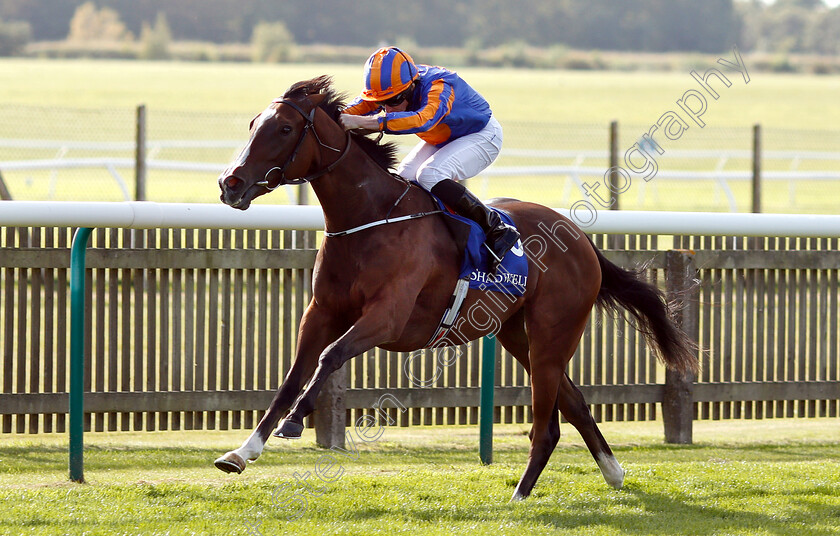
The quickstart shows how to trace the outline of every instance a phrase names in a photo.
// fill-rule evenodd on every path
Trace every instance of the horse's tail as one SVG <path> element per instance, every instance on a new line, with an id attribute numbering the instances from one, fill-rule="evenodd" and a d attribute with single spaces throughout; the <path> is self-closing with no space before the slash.
<path id="1" fill-rule="evenodd" d="M 645 336 L 654 355 L 669 368 L 684 373 L 690 371 L 696 374 L 698 370 L 697 345 L 688 335 L 676 326 L 671 316 L 676 304 L 668 302 L 661 290 L 644 279 L 643 269 L 637 270 L 626 270 L 608 261 L 593 243 L 602 274 L 601 286 L 595 304 L 603 310 L 617 312 L 620 307 L 628 311 L 636 320 L 635 327 Z"/>

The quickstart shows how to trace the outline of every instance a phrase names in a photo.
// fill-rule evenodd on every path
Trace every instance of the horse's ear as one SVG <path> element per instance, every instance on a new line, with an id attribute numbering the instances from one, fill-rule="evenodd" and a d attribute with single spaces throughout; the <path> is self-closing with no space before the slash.
<path id="1" fill-rule="evenodd" d="M 317 107 L 323 102 L 327 95 L 323 93 L 315 93 L 317 94 L 312 94 L 307 97 L 310 103 L 312 104 L 313 108 Z"/>

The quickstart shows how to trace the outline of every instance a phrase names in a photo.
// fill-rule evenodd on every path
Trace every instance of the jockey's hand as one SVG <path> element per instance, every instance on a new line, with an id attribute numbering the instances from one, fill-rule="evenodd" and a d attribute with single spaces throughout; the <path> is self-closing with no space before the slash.
<path id="1" fill-rule="evenodd" d="M 345 130 L 357 129 L 361 129 L 375 131 L 379 131 L 379 123 L 376 116 L 363 116 L 347 114 L 341 114 L 339 117 L 339 121 Z"/>

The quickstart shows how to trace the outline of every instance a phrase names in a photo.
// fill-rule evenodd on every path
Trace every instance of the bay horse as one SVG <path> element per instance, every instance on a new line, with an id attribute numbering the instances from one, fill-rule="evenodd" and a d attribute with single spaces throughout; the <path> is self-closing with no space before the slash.
<path id="1" fill-rule="evenodd" d="M 461 254 L 450 230 L 427 191 L 388 172 L 395 164 L 396 146 L 342 128 L 337 121 L 343 104 L 327 75 L 297 83 L 252 121 L 249 140 L 238 156 L 218 178 L 223 203 L 245 211 L 254 199 L 286 184 L 310 183 L 324 211 L 326 234 L 313 266 L 313 295 L 300 323 L 295 360 L 261 420 L 243 445 L 214 461 L 222 471 L 242 473 L 248 461 L 257 460 L 274 428 L 276 437 L 300 438 L 304 418 L 313 411 L 317 395 L 326 379 L 349 359 L 376 347 L 405 353 L 425 347 L 436 330 L 458 279 Z M 582 395 L 566 372 L 593 307 L 628 310 L 654 353 L 667 367 L 682 372 L 697 371 L 697 358 L 691 340 L 672 322 L 670 306 L 659 289 L 644 280 L 640 272 L 626 270 L 610 263 L 575 224 L 548 207 L 511 199 L 499 199 L 489 203 L 511 215 L 520 232 L 530 268 L 523 297 L 482 300 L 483 290 L 470 289 L 463 304 L 464 317 L 479 303 L 488 321 L 459 322 L 454 328 L 450 340 L 471 341 L 492 332 L 530 375 L 533 417 L 527 466 L 513 494 L 513 500 L 527 498 L 560 438 L 558 410 L 579 431 L 608 484 L 620 489 L 625 474 L 599 430 Z M 548 229 L 551 234 L 538 248 L 530 238 L 545 236 Z"/>

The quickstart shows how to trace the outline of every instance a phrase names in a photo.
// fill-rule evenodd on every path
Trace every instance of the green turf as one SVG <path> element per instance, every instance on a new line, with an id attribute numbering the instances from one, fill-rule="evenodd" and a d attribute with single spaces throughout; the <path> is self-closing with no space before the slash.
<path id="1" fill-rule="evenodd" d="M 831 535 L 840 530 L 840 432 L 835 419 L 767 421 L 697 422 L 694 446 L 663 445 L 661 423 L 607 423 L 601 427 L 628 473 L 624 490 L 615 491 L 605 484 L 576 432 L 567 424 L 561 426 L 564 435 L 532 497 L 521 503 L 508 503 L 527 457 L 527 427 L 520 425 L 496 425 L 494 465 L 483 467 L 478 464 L 476 427 L 386 429 L 378 440 L 359 444 L 355 461 L 333 451 L 332 483 L 315 482 L 316 465 L 328 451 L 314 447 L 311 430 L 298 442 L 272 441 L 261 459 L 242 475 L 224 475 L 211 466 L 213 458 L 242 441 L 247 432 L 96 433 L 86 435 L 86 485 L 67 483 L 64 436 L 0 436 L 0 534 L 552 534 Z M 307 492 L 294 476 L 308 473 L 312 492 Z"/>
<path id="2" fill-rule="evenodd" d="M 149 200 L 217 203 L 216 177 L 246 140 L 248 120 L 294 82 L 322 74 L 333 74 L 336 88 L 351 95 L 361 89 L 361 66 L 329 64 L 272 64 L 13 59 L 0 59 L 0 138 L 15 138 L 131 142 L 134 136 L 134 107 L 143 102 L 147 107 L 149 140 L 230 140 L 231 149 L 167 149 L 150 154 L 150 158 L 213 163 L 213 171 L 191 173 L 149 170 L 147 190 Z M 459 70 L 489 101 L 505 129 L 505 149 L 532 149 L 562 151 L 607 151 L 609 121 L 618 120 L 620 127 L 620 157 L 668 111 L 680 111 L 677 101 L 688 91 L 701 88 L 688 72 L 594 72 L 510 69 L 465 68 Z M 764 127 L 763 144 L 765 152 L 806 151 L 835 152 L 840 144 L 840 108 L 834 104 L 840 89 L 840 76 L 786 75 L 752 72 L 747 57 L 748 85 L 740 74 L 713 63 L 697 66 L 698 72 L 715 66 L 730 79 L 730 88 L 712 78 L 711 83 L 721 97 L 708 100 L 702 128 L 693 123 L 678 141 L 657 137 L 666 152 L 658 161 L 661 171 L 751 170 L 749 155 L 686 159 L 672 154 L 679 151 L 750 151 L 754 123 Z M 111 173 L 101 167 L 81 170 L 5 171 L 3 176 L 16 199 L 122 200 L 125 196 Z M 638 177 L 623 197 L 622 208 L 638 210 L 730 211 L 733 207 L 725 191 L 713 180 L 684 181 L 655 178 L 647 184 Z M 570 179 L 560 176 L 519 176 L 472 180 L 469 186 L 486 197 L 507 196 L 567 207 L 584 195 Z M 839 181 L 802 181 L 794 186 L 787 181 L 764 181 L 763 211 L 834 213 Z M 106 152 L 76 149 L 61 154 L 55 149 L 0 149 L 0 161 L 36 158 L 133 157 L 132 150 Z M 803 160 L 790 157 L 764 159 L 764 171 L 840 170 L 840 159 Z M 502 156 L 496 166 L 577 164 L 607 170 L 606 157 L 546 158 Z M 729 181 L 736 211 L 750 211 L 751 198 L 749 181 Z M 285 191 L 257 200 L 262 204 L 283 204 L 294 200 Z M 119 169 L 130 197 L 134 193 L 132 168 Z M 416 140 L 414 136 L 393 137 L 409 148 Z"/>
<path id="3" fill-rule="evenodd" d="M 333 74 L 338 89 L 352 93 L 361 90 L 361 65 L 315 64 L 255 64 L 72 60 L 0 59 L 0 103 L 97 108 L 132 107 L 141 102 L 158 109 L 250 113 L 258 111 L 293 82 L 322 74 Z M 487 97 L 502 121 L 524 121 L 604 124 L 614 119 L 627 124 L 651 125 L 665 111 L 676 108 L 676 102 L 686 90 L 699 88 L 697 82 L 686 72 L 593 72 L 510 69 L 463 68 L 458 71 Z M 752 72 L 746 57 L 750 83 L 745 83 L 741 75 L 716 64 L 698 66 L 699 73 L 715 66 L 733 83 L 729 89 L 715 84 L 721 99 L 710 103 L 706 118 L 711 126 L 749 126 L 758 122 L 768 127 L 819 130 L 837 128 L 840 112 L 834 101 L 840 89 L 840 76 L 786 75 Z"/>

